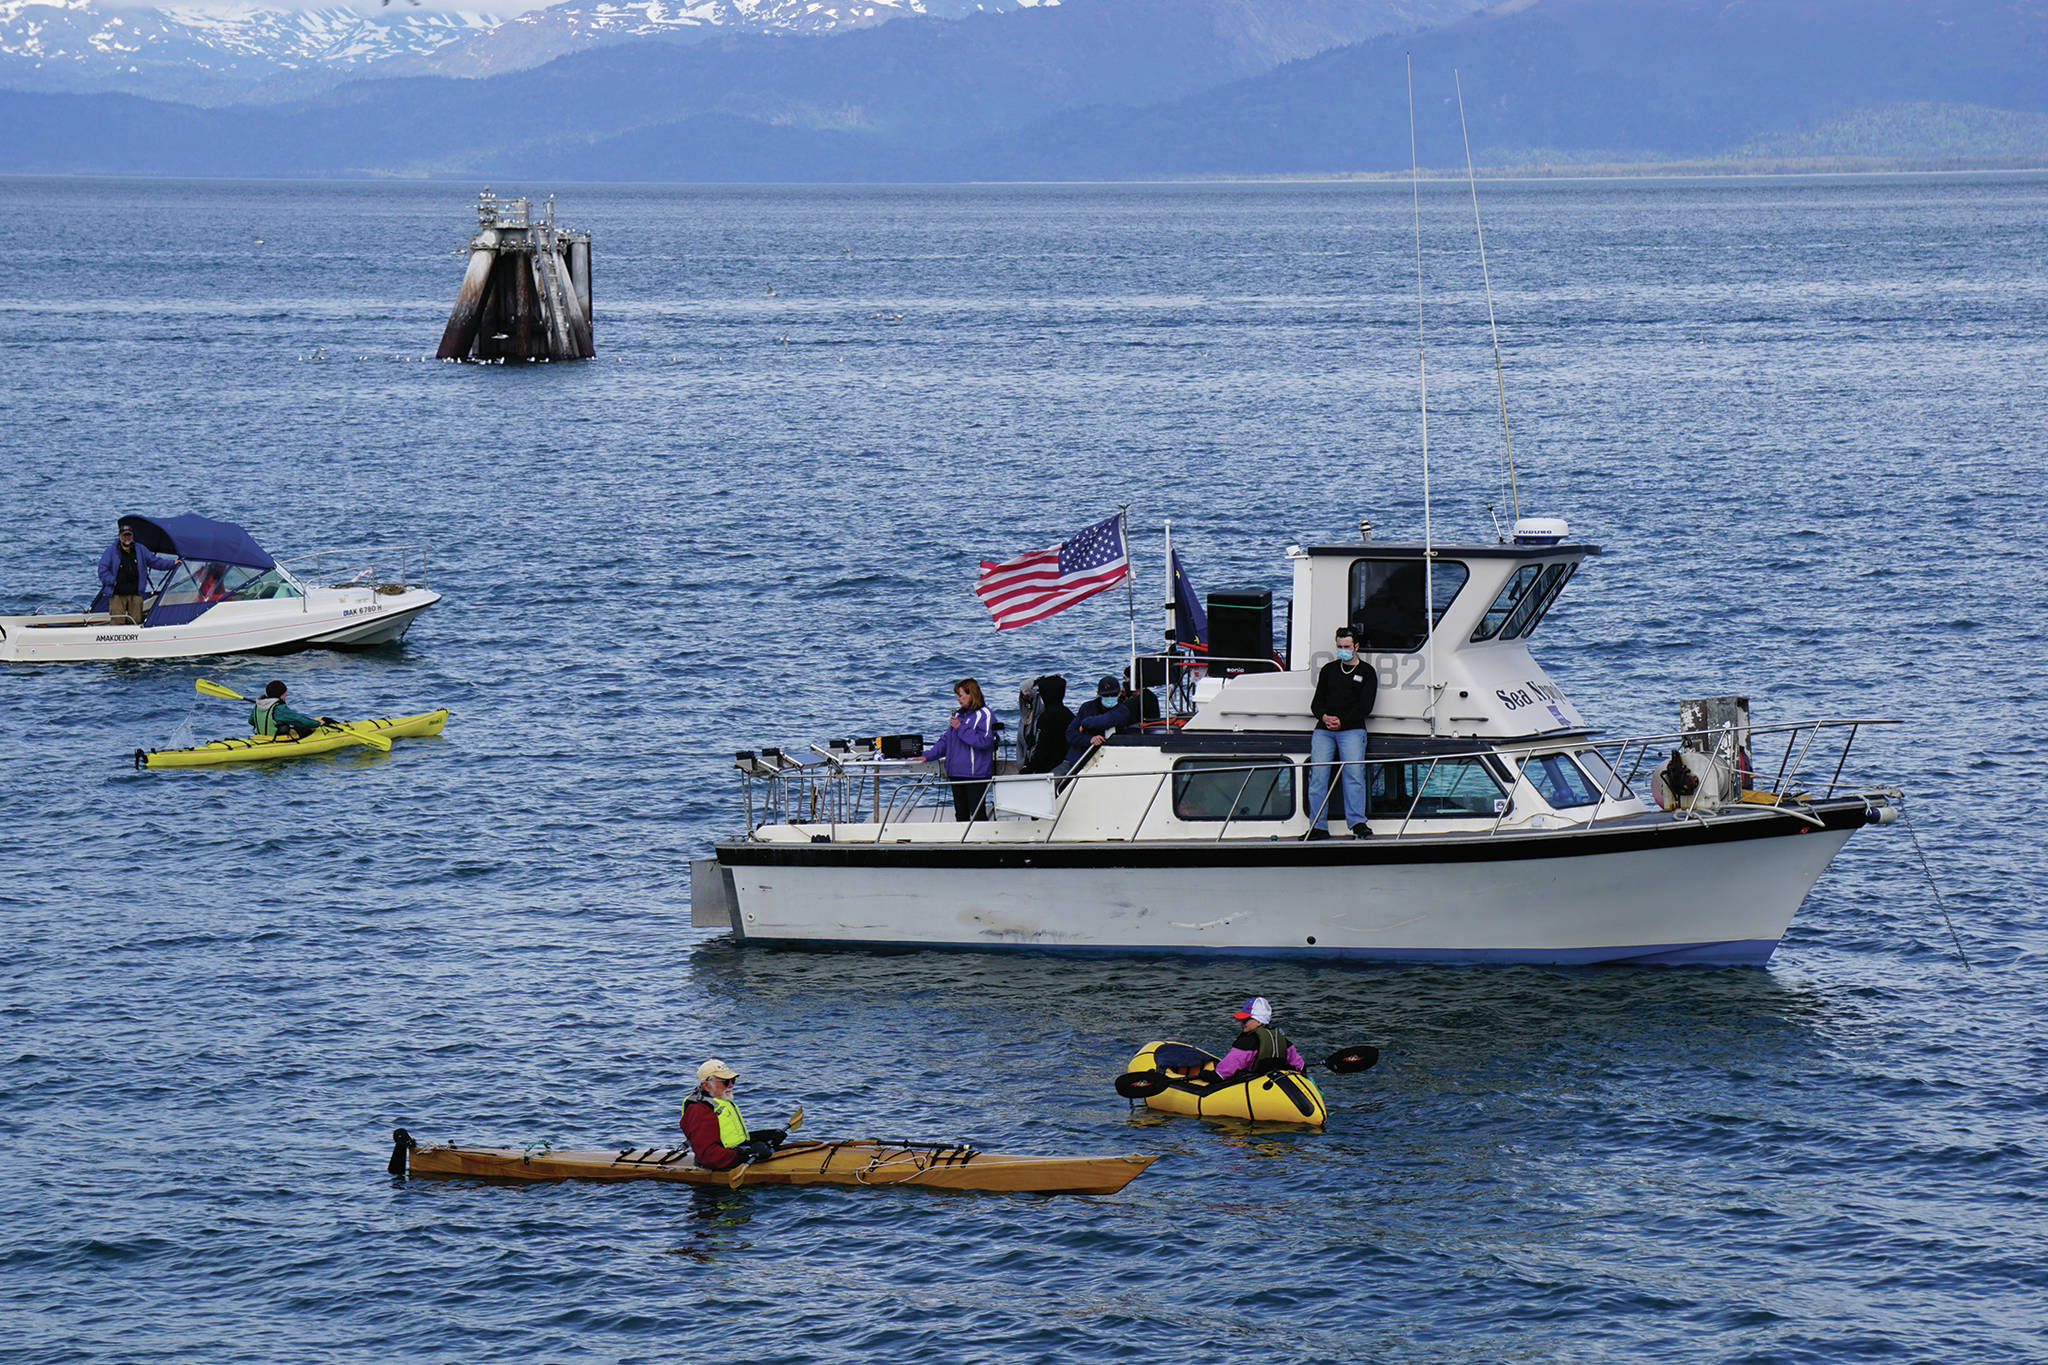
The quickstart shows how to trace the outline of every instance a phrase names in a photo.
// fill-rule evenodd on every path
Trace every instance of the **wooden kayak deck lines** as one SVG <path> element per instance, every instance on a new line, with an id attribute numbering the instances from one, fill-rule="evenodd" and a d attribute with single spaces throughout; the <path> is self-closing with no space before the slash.
<path id="1" fill-rule="evenodd" d="M 725 1188 L 780 1185 L 897 1186 L 984 1192 L 1094 1194 L 1116 1194 L 1158 1159 L 1154 1155 L 1047 1157 L 983 1152 L 969 1145 L 869 1139 L 791 1142 L 768 1158 L 721 1172 L 696 1166 L 687 1147 L 589 1151 L 471 1147 L 447 1144 L 407 1146 L 409 1139 L 400 1139 L 393 1156 L 392 1173 L 400 1173 L 408 1152 L 411 1175 L 522 1183 L 573 1179 L 607 1181 L 655 1180 Z"/>

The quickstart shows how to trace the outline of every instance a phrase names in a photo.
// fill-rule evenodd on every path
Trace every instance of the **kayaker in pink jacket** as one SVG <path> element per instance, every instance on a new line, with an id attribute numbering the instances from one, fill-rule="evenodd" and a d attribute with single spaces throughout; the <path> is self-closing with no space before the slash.
<path id="1" fill-rule="evenodd" d="M 1300 1070 L 1306 1066 L 1303 1057 L 1282 1032 L 1271 1026 L 1272 1010 L 1267 998 L 1254 996 L 1231 1016 L 1240 1024 L 1241 1032 L 1217 1064 L 1215 1075 L 1219 1081 L 1253 1077 L 1271 1071 L 1289 1068 Z"/>

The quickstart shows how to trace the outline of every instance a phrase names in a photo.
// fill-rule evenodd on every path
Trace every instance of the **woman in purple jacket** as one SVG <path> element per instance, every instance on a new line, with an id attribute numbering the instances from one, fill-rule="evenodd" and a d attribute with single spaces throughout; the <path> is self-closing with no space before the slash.
<path id="1" fill-rule="evenodd" d="M 995 744 L 994 720 L 976 680 L 966 677 L 954 685 L 959 708 L 950 719 L 948 728 L 923 755 L 925 760 L 943 758 L 945 776 L 951 781 L 957 820 L 964 822 L 985 818 L 983 804 L 992 770 Z"/>

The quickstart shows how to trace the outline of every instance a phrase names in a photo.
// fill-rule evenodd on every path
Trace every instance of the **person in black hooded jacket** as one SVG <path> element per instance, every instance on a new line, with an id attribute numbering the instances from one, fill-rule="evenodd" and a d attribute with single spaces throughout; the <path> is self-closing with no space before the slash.
<path id="1" fill-rule="evenodd" d="M 1036 695 L 1037 708 L 1020 770 L 1028 774 L 1052 773 L 1065 758 L 1068 748 L 1067 731 L 1074 719 L 1074 713 L 1065 703 L 1066 681 L 1062 676 L 1052 675 L 1036 679 L 1028 691 Z"/>

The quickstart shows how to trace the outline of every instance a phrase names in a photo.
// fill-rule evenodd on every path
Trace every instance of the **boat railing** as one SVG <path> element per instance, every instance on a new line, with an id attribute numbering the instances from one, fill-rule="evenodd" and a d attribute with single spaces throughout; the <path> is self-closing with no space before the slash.
<path id="1" fill-rule="evenodd" d="M 1426 801 L 1443 795 L 1432 786 L 1444 764 L 1475 759 L 1485 761 L 1496 781 L 1508 775 L 1488 836 L 1509 832 L 1515 796 L 1535 758 L 1565 752 L 1598 751 L 1608 772 L 1592 774 L 1601 795 L 1567 826 L 1546 826 L 1545 833 L 1588 832 L 1615 802 L 1636 800 L 1632 785 L 1655 748 L 1690 747 L 1719 756 L 1739 778 L 1739 806 L 1773 806 L 1795 814 L 1821 780 L 1805 774 L 1828 769 L 1823 800 L 1836 796 L 1854 742 L 1862 728 L 1900 723 L 1889 718 L 1830 718 L 1747 727 L 1745 744 L 1727 727 L 1612 739 L 1597 736 L 1562 745 L 1556 739 L 1479 745 L 1430 755 L 1367 755 L 1364 768 L 1428 763 L 1391 837 L 1410 837 Z M 813 762 L 773 748 L 739 753 L 734 766 L 741 772 L 747 835 L 772 825 L 823 825 L 812 839 L 830 841 L 838 826 L 861 825 L 860 842 L 883 842 L 891 826 L 953 822 L 952 791 L 963 784 L 946 778 L 935 764 L 812 746 Z M 1155 773 L 1080 770 L 1065 774 L 996 773 L 978 818 L 962 822 L 958 840 L 967 843 L 983 825 L 1037 819 L 1046 825 L 1027 842 L 1055 843 L 1067 818 L 1076 784 L 1114 780 L 1128 785 L 1152 779 L 1134 822 L 1086 838 L 1138 839 L 1170 780 L 1183 773 L 1169 761 Z M 1278 765 L 1268 758 L 1239 764 L 1203 764 L 1201 774 L 1209 779 L 1242 774 L 1209 839 L 1220 841 L 1249 821 L 1271 823 L 1245 810 L 1245 794 L 1262 774 L 1270 780 Z M 1331 769 L 1326 807 L 1338 790 L 1342 759 L 1321 764 L 1288 762 L 1289 770 Z M 1719 816 L 1719 808 L 1700 805 L 1675 811 L 1679 818 L 1707 820 Z M 1769 754 L 1779 759 L 1766 786 L 1756 781 Z M 1033 810 L 1018 792 L 1047 797 Z M 1328 810 L 1309 813 L 1320 826 Z"/>
<path id="2" fill-rule="evenodd" d="M 427 586 L 427 546 L 420 544 L 398 544 L 333 548 L 311 551 L 277 563 L 306 586 L 340 588 L 368 586 L 381 593 L 394 594 Z"/>

